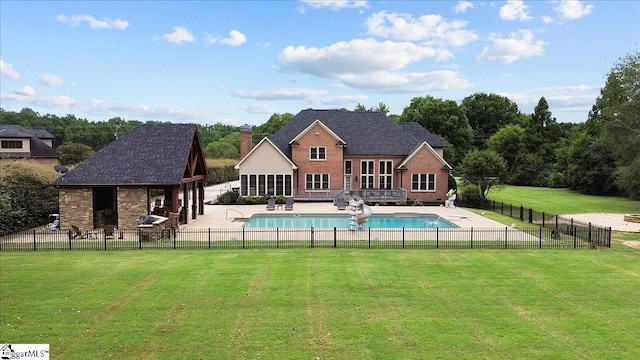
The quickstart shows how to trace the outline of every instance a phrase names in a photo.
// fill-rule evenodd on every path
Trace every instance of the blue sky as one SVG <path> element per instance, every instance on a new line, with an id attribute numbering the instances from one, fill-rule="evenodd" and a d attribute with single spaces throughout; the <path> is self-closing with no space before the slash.
<path id="1" fill-rule="evenodd" d="M 73 115 L 97 122 L 118 116 L 127 120 L 151 120 L 208 124 L 264 124 L 273 113 L 297 113 L 303 109 L 354 108 L 359 103 L 371 108 L 385 102 L 393 114 L 401 114 L 413 97 L 430 96 L 458 101 L 476 92 L 499 93 L 516 102 L 522 112 L 531 113 L 539 98 L 544 95 L 559 122 L 584 122 L 613 64 L 626 53 L 638 51 L 640 35 L 640 1 L 218 1 L 111 1 L 0 1 L 0 6 L 0 56 L 1 60 L 0 107 L 15 112 L 27 106 L 42 114 Z"/>

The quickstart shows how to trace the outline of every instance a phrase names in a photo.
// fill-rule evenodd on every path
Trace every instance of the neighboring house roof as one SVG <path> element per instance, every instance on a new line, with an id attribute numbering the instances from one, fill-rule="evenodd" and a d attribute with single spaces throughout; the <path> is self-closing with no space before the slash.
<path id="1" fill-rule="evenodd" d="M 416 123 L 423 131 L 413 131 L 414 125 L 401 125 L 393 122 L 386 116 L 380 112 L 366 111 L 324 110 L 315 110 L 311 109 L 302 111 L 276 133 L 268 137 L 289 159 L 293 155 L 289 143 L 318 119 L 346 144 L 344 155 L 362 155 L 405 156 L 413 152 L 418 145 L 425 141 L 433 147 L 444 147 L 443 143 L 426 130 Z"/>
<path id="2" fill-rule="evenodd" d="M 60 154 L 54 149 L 42 141 L 41 139 L 51 139 L 55 138 L 48 131 L 39 129 L 26 129 L 18 125 L 0 125 L 0 138 L 25 139 L 29 139 L 30 143 L 30 152 L 23 151 L 7 152 L 0 152 L 0 158 L 59 158 Z"/>
<path id="3" fill-rule="evenodd" d="M 190 159 L 190 154 L 195 141 L 199 160 L 205 165 L 196 124 L 166 124 L 154 125 L 146 124 L 135 127 L 129 132 L 121 136 L 57 180 L 54 184 L 59 186 L 100 185 L 179 185 L 184 177 L 189 177 L 185 172 Z"/>

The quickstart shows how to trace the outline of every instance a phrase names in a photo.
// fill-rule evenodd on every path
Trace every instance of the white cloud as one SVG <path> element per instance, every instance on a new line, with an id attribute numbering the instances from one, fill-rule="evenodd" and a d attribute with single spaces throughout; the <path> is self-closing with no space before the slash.
<path id="1" fill-rule="evenodd" d="M 577 19 L 590 14 L 594 6 L 592 5 L 585 5 L 582 1 L 578 0 L 560 0 L 558 6 L 554 7 L 554 10 L 560 14 L 564 19 L 573 20 Z"/>
<path id="2" fill-rule="evenodd" d="M 262 103 L 260 104 L 253 104 L 241 105 L 239 106 L 240 108 L 248 113 L 253 114 L 272 114 L 276 112 L 275 110 L 266 104 Z"/>
<path id="3" fill-rule="evenodd" d="M 32 97 L 36 95 L 36 93 L 34 89 L 30 86 L 26 85 L 22 87 L 15 91 L 15 94 L 19 95 L 24 96 Z"/>
<path id="4" fill-rule="evenodd" d="M 549 24 L 554 22 L 554 21 L 553 17 L 549 16 L 543 16 L 542 19 L 545 24 Z"/>
<path id="5" fill-rule="evenodd" d="M 329 9 L 335 11 L 343 9 L 352 8 L 364 8 L 368 7 L 368 1 L 358 0 L 300 0 L 301 3 L 310 8 L 315 9 Z M 299 9 L 300 13 L 305 13 L 305 7 Z"/>
<path id="6" fill-rule="evenodd" d="M 223 44 L 229 45 L 235 47 L 239 46 L 245 43 L 247 40 L 246 36 L 242 33 L 236 30 L 231 30 L 228 38 L 220 39 L 219 42 Z"/>
<path id="7" fill-rule="evenodd" d="M 236 90 L 232 93 L 241 98 L 248 98 L 258 100 L 293 100 L 308 99 L 312 97 L 319 96 L 328 94 L 326 90 L 321 90 L 305 88 L 277 88 L 279 89 L 256 90 Z"/>
<path id="8" fill-rule="evenodd" d="M 47 73 L 40 75 L 39 80 L 40 83 L 50 86 L 59 86 L 64 85 L 64 81 L 63 81 L 62 77 Z"/>
<path id="9" fill-rule="evenodd" d="M 506 5 L 502 6 L 500 9 L 500 17 L 504 20 L 529 20 L 533 18 L 528 14 L 528 6 L 524 4 L 524 1 L 520 0 L 508 0 Z"/>
<path id="10" fill-rule="evenodd" d="M 406 93 L 432 91 L 441 90 L 464 89 L 474 85 L 462 77 L 457 71 L 444 70 L 424 73 L 403 73 L 387 72 L 383 71 L 370 74 L 354 76 L 345 76 L 342 80 L 349 86 L 381 93 Z"/>
<path id="11" fill-rule="evenodd" d="M 171 33 L 167 33 L 163 35 L 164 40 L 171 43 L 178 44 L 184 42 L 193 42 L 194 38 L 193 33 L 189 32 L 187 28 L 178 26 L 173 28 L 174 31 Z"/>
<path id="12" fill-rule="evenodd" d="M 371 35 L 405 41 L 423 41 L 428 44 L 436 44 L 442 46 L 453 46 L 460 47 L 479 38 L 474 32 L 464 29 L 468 24 L 466 21 L 456 20 L 449 22 L 444 19 L 439 15 L 424 15 L 414 19 L 410 14 L 394 13 L 389 13 L 383 11 L 370 15 L 365 24 L 367 28 L 367 32 Z"/>
<path id="13" fill-rule="evenodd" d="M 21 77 L 19 73 L 17 71 L 13 70 L 13 66 L 9 63 L 4 61 L 5 60 L 0 59 L 0 75 L 8 78 L 14 80 L 19 80 Z"/>
<path id="14" fill-rule="evenodd" d="M 491 61 L 500 61 L 506 63 L 510 63 L 517 60 L 535 56 L 539 56 L 544 54 L 544 48 L 548 43 L 538 40 L 534 40 L 534 35 L 531 30 L 523 29 L 511 34 L 508 38 L 504 38 L 495 33 L 490 34 L 491 45 L 484 47 L 483 51 L 475 59 L 480 62 Z"/>
<path id="15" fill-rule="evenodd" d="M 409 64 L 427 57 L 435 58 L 442 55 L 442 51 L 428 47 L 424 47 L 408 42 L 398 42 L 388 41 L 380 42 L 373 39 L 358 39 L 347 42 L 339 42 L 323 48 L 299 46 L 288 46 L 280 53 L 278 60 L 283 69 L 302 72 L 329 78 L 335 78 L 345 74 L 395 70 L 401 69 Z"/>
<path id="16" fill-rule="evenodd" d="M 545 93 L 568 92 L 591 92 L 595 91 L 597 92 L 601 89 L 602 85 L 573 85 L 569 86 L 562 86 L 550 87 L 538 88 L 533 91 Z"/>
<path id="17" fill-rule="evenodd" d="M 228 38 L 224 38 L 220 39 L 213 36 L 207 33 L 204 40 L 206 44 L 210 44 L 219 43 L 229 45 L 235 47 L 239 46 L 245 43 L 247 40 L 246 36 L 242 33 L 236 30 L 231 30 Z M 267 43 L 266 48 L 269 43 Z"/>
<path id="18" fill-rule="evenodd" d="M 467 1 L 458 1 L 457 5 L 455 6 L 454 11 L 456 13 L 462 13 L 466 12 L 466 10 L 474 7 L 472 2 Z"/>
<path id="19" fill-rule="evenodd" d="M 113 20 L 108 18 L 98 19 L 90 15 L 75 15 L 69 16 L 63 15 L 59 15 L 55 18 L 58 22 L 67 23 L 72 26 L 78 26 L 84 22 L 88 24 L 90 28 L 95 29 L 109 29 L 124 30 L 129 26 L 129 22 L 124 20 L 118 19 Z"/>

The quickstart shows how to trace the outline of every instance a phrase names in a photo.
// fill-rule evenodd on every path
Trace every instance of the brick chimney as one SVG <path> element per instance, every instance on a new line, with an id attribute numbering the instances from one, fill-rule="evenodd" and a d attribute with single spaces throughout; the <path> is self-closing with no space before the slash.
<path id="1" fill-rule="evenodd" d="M 240 126 L 241 139 L 240 140 L 240 155 L 242 160 L 252 149 L 252 129 L 250 125 L 245 124 L 245 125 Z"/>

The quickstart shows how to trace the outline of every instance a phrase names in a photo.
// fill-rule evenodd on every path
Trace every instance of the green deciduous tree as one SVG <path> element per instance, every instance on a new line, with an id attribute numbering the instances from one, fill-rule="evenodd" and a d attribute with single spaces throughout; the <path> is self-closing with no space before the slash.
<path id="1" fill-rule="evenodd" d="M 504 126 L 517 123 L 520 113 L 517 104 L 504 96 L 493 94 L 488 94 L 480 92 L 471 95 L 464 98 L 461 104 L 464 108 L 470 125 L 474 132 L 474 146 L 480 149 L 484 149 L 488 139 Z"/>
<path id="2" fill-rule="evenodd" d="M 86 145 L 77 143 L 67 142 L 67 143 L 60 145 L 57 149 L 61 156 L 60 162 L 64 165 L 72 165 L 79 164 L 93 155 L 93 151 L 91 147 Z"/>
<path id="3" fill-rule="evenodd" d="M 489 138 L 487 145 L 488 149 L 497 152 L 505 160 L 508 171 L 514 170 L 516 162 L 516 158 L 521 149 L 524 147 L 525 130 L 517 125 L 506 125 Z"/>
<path id="4" fill-rule="evenodd" d="M 504 160 L 497 152 L 490 150 L 473 150 L 467 154 L 458 169 L 464 182 L 471 184 L 477 185 L 479 189 L 481 198 L 484 203 L 489 191 L 492 187 L 504 181 L 506 173 L 506 165 Z"/>
<path id="5" fill-rule="evenodd" d="M 413 98 L 411 104 L 403 110 L 402 119 L 407 122 L 417 122 L 434 134 L 438 135 L 452 145 L 445 150 L 445 158 L 453 165 L 459 163 L 472 147 L 473 136 L 473 130 L 470 126 L 463 107 L 459 106 L 454 100 L 444 100 L 430 96 Z"/>

